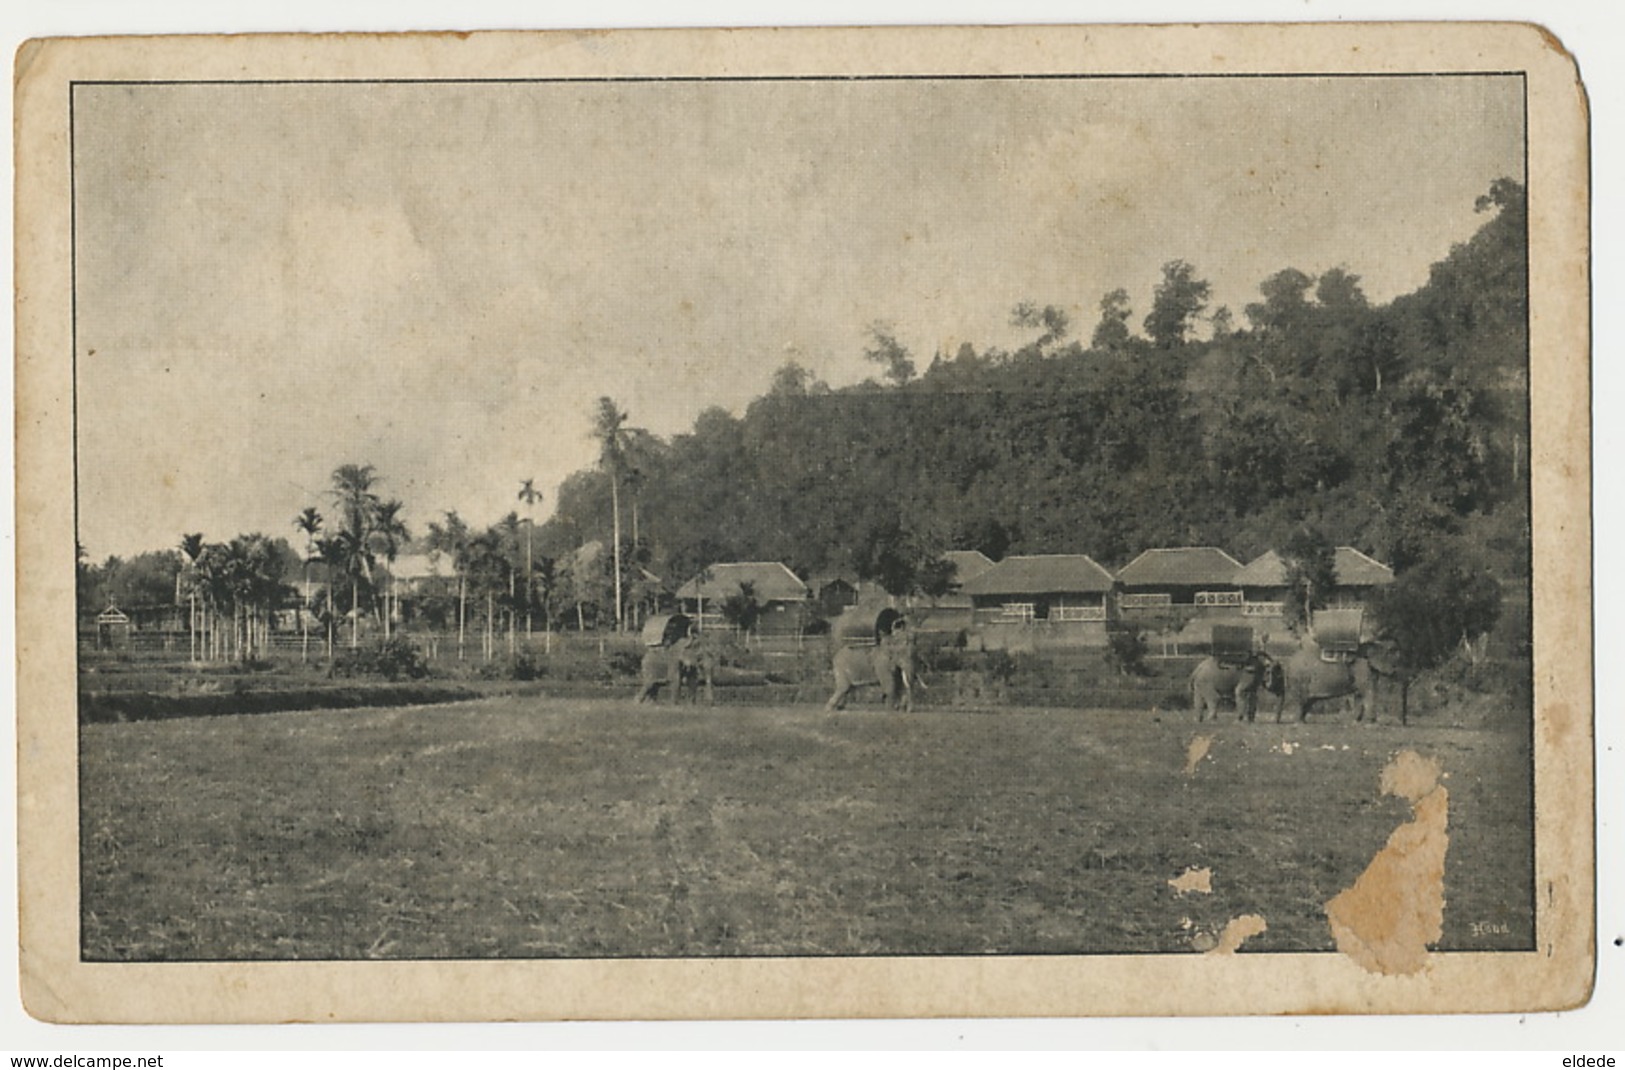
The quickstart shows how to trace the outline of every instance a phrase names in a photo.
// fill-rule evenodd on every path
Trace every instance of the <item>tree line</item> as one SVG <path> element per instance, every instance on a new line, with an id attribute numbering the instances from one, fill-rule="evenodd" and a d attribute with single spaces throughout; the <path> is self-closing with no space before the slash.
<path id="1" fill-rule="evenodd" d="M 1179 259 L 1165 265 L 1149 311 L 1138 321 L 1124 289 L 1106 293 L 1085 342 L 1059 305 L 1020 302 L 1010 320 L 1033 335 L 1015 350 L 965 345 L 921 362 L 884 323 L 869 326 L 865 351 L 880 379 L 834 390 L 793 360 L 778 368 L 769 390 L 738 417 L 715 407 L 670 441 L 627 432 L 618 409 L 617 447 L 561 485 L 555 516 L 537 532 L 546 553 L 556 556 L 613 530 L 624 555 L 676 585 L 717 560 L 780 560 L 805 577 L 841 572 L 900 593 L 941 584 L 933 565 L 947 549 L 978 549 L 996 559 L 1011 553 L 1085 552 L 1114 568 L 1149 546 L 1219 545 L 1246 558 L 1282 545 L 1295 531 L 1319 531 L 1378 556 L 1401 570 L 1447 557 L 1515 588 L 1528 579 L 1526 209 L 1522 186 L 1501 178 L 1476 203 L 1487 218 L 1475 235 L 1433 265 L 1423 287 L 1380 306 L 1366 299 L 1357 274 L 1339 266 L 1315 276 L 1291 267 L 1269 276 L 1240 314 L 1209 306 L 1211 288 L 1194 265 Z M 628 508 L 641 517 L 635 533 L 624 530 Z"/>
<path id="2" fill-rule="evenodd" d="M 842 574 L 896 593 L 941 593 L 953 578 L 940 559 L 946 549 L 978 549 L 996 560 L 1013 553 L 1085 552 L 1114 569 L 1148 546 L 1219 545 L 1245 559 L 1299 538 L 1356 545 L 1406 573 L 1466 581 L 1517 597 L 1529 580 L 1526 209 L 1522 186 L 1501 178 L 1475 204 L 1487 221 L 1431 267 L 1426 284 L 1383 305 L 1368 301 L 1357 274 L 1342 266 L 1314 275 L 1288 267 L 1264 279 L 1242 312 L 1210 307 L 1211 287 L 1193 263 L 1170 261 L 1142 318 L 1122 288 L 1103 294 L 1085 342 L 1061 305 L 1022 300 L 1009 319 L 1031 337 L 1015 349 L 964 345 L 921 361 L 884 322 L 868 325 L 863 349 L 880 378 L 836 389 L 793 360 L 777 368 L 768 391 L 738 416 L 714 407 L 669 441 L 640 429 L 611 397 L 600 398 L 593 413 L 599 463 L 564 480 L 547 523 L 531 521 L 540 494 L 527 479 L 517 498 L 527 510 L 475 531 L 452 509 L 417 534 L 405 530 L 400 500 L 381 497 L 371 465 L 340 465 L 326 500 L 295 519 L 303 554 L 284 539 L 254 534 L 175 556 L 173 572 L 142 559 L 81 567 L 81 584 L 116 591 L 120 583 L 185 583 L 214 619 L 259 620 L 286 592 L 262 582 L 292 555 L 323 581 L 296 594 L 321 622 L 320 642 L 352 641 L 367 618 L 388 634 L 393 618 L 390 564 L 407 546 L 448 562 L 449 578 L 424 590 L 412 608 L 421 623 L 492 651 L 535 627 L 627 627 L 701 570 L 721 561 L 778 560 L 806 579 Z"/>

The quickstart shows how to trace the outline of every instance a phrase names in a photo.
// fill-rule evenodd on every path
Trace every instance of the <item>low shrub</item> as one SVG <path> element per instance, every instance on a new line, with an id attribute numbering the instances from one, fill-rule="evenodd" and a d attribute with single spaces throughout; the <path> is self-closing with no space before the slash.
<path id="1" fill-rule="evenodd" d="M 606 650 L 602 659 L 602 666 L 606 680 L 618 678 L 636 678 L 641 674 L 642 654 L 638 649 L 612 648 Z"/>
<path id="2" fill-rule="evenodd" d="M 529 681 L 539 679 L 546 675 L 547 671 L 546 665 L 541 663 L 530 651 L 520 651 L 509 660 L 507 664 L 510 679 L 518 681 Z"/>
<path id="3" fill-rule="evenodd" d="M 520 651 L 511 655 L 477 663 L 471 668 L 471 674 L 477 679 L 488 681 L 533 681 L 549 675 L 549 667 L 531 652 Z"/>
<path id="4" fill-rule="evenodd" d="M 1122 675 L 1143 676 L 1150 674 L 1146 662 L 1148 647 L 1143 631 L 1135 625 L 1119 624 L 1108 628 L 1107 662 Z"/>
<path id="5" fill-rule="evenodd" d="M 333 669 L 334 675 L 349 677 L 369 675 L 392 681 L 400 679 L 424 679 L 430 674 L 429 665 L 421 649 L 412 641 L 398 637 L 378 641 L 335 658 Z"/>

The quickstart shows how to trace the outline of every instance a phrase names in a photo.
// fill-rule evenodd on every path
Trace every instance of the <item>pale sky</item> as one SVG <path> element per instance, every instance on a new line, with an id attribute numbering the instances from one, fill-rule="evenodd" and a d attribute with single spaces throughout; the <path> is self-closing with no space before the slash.
<path id="1" fill-rule="evenodd" d="M 1417 288 L 1434 262 L 1483 223 L 1472 204 L 1497 176 L 1523 177 L 1522 83 L 1514 77 L 1411 78 L 197 86 L 81 86 L 74 97 L 80 536 L 93 558 L 171 547 L 189 530 L 217 540 L 252 530 L 293 537 L 292 519 L 306 504 L 325 509 L 328 473 L 343 462 L 375 464 L 385 494 L 404 498 L 413 532 L 448 508 L 481 525 L 514 508 L 521 480 L 534 477 L 550 513 L 560 479 L 594 460 L 588 417 L 597 396 L 612 395 L 641 427 L 670 436 L 711 404 L 739 413 L 790 356 L 836 386 L 878 374 L 861 356 L 870 321 L 890 320 L 923 369 L 935 350 L 1021 342 L 1006 320 L 1017 301 L 1063 305 L 1086 341 L 1106 290 L 1128 289 L 1137 330 L 1165 260 L 1188 259 L 1238 317 L 1263 278 L 1283 268 L 1353 270 L 1374 302 Z"/>

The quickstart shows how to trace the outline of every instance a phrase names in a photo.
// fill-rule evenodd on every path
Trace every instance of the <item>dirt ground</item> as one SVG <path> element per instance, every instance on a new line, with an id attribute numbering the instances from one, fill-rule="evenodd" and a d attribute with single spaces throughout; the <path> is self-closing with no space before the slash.
<path id="1" fill-rule="evenodd" d="M 1353 882 L 1410 809 L 1377 791 L 1382 768 L 1402 748 L 1439 761 L 1450 796 L 1443 950 L 1530 948 L 1533 942 L 1528 731 L 1352 724 L 1329 719 L 1304 725 L 1193 724 L 1191 714 L 1057 709 L 893 714 L 868 705 L 831 715 L 814 706 L 638 707 L 623 701 L 507 697 L 433 707 L 304 712 L 88 725 L 82 729 L 82 950 L 88 961 L 137 960 L 758 955 L 1016 954 L 1195 951 L 1209 945 L 1228 919 L 1256 913 L 1268 923 L 1245 950 L 1331 950 L 1324 903 Z M 1176 891 L 1169 881 L 1206 866 L 1212 891 Z M 1211 742 L 1188 774 L 1191 741 L 1200 734 Z"/>

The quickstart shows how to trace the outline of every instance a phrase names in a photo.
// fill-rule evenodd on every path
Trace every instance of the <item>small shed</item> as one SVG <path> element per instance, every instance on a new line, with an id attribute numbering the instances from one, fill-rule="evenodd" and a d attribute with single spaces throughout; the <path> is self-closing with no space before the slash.
<path id="1" fill-rule="evenodd" d="M 98 649 L 122 650 L 129 648 L 131 625 L 130 617 L 113 605 L 109 605 L 96 618 Z"/>
<path id="2" fill-rule="evenodd" d="M 857 583 L 845 576 L 833 574 L 811 576 L 807 582 L 817 612 L 826 617 L 834 617 L 859 601 L 860 595 Z"/>

